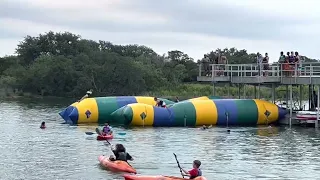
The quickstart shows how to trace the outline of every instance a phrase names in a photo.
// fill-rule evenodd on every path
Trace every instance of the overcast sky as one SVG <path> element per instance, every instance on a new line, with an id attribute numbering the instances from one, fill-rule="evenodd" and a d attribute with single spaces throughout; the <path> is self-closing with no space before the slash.
<path id="1" fill-rule="evenodd" d="M 312 0 L 193 0 L 90 0 L 0 0 L 0 56 L 13 54 L 18 43 L 24 36 L 29 35 L 37 36 L 38 34 L 50 31 L 68 31 L 78 34 L 87 39 L 111 41 L 116 44 L 139 44 L 149 46 L 161 55 L 170 50 L 181 50 L 188 54 L 196 60 L 202 58 L 203 54 L 217 48 L 234 47 L 241 49 L 246 49 L 250 52 L 269 53 L 271 61 L 276 61 L 280 51 L 297 51 L 301 54 L 313 58 L 320 59 L 319 51 L 320 33 L 320 1 Z"/>

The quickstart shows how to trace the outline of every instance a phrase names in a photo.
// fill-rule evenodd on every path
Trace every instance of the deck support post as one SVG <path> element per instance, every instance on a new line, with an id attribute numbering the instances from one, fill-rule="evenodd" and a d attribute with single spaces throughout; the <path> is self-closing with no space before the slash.
<path id="1" fill-rule="evenodd" d="M 271 91 L 272 95 L 272 103 L 275 103 L 275 85 L 276 84 L 272 83 L 272 93 Z"/>
<path id="2" fill-rule="evenodd" d="M 303 86 L 301 85 L 299 85 L 299 107 L 300 105 L 299 110 L 304 110 L 303 106 L 302 102 L 303 104 L 302 98 L 303 100 Z"/>
<path id="3" fill-rule="evenodd" d="M 257 99 L 257 88 L 255 84 L 254 87 L 254 99 Z"/>
<path id="4" fill-rule="evenodd" d="M 258 84 L 258 99 L 260 99 L 260 84 Z"/>
<path id="5" fill-rule="evenodd" d="M 215 92 L 215 82 L 212 82 L 212 89 L 213 87 L 212 91 L 214 97 L 216 93 Z"/>
<path id="6" fill-rule="evenodd" d="M 293 87 L 291 83 L 290 90 L 290 107 L 289 104 L 287 104 L 287 108 L 290 108 L 290 117 L 289 118 L 290 122 L 289 123 L 291 129 L 292 123 L 292 112 L 293 108 L 292 110 L 293 106 L 292 108 L 293 101 L 293 97 L 291 96 L 293 96 L 293 92 L 291 91 L 293 91 Z"/>
<path id="7" fill-rule="evenodd" d="M 228 99 L 231 99 L 230 94 L 230 87 L 231 83 L 227 83 L 227 87 L 228 85 L 227 89 L 227 93 Z"/>
<path id="8" fill-rule="evenodd" d="M 238 99 L 241 99 L 241 93 L 240 95 L 241 89 L 241 84 L 238 84 Z"/>
<path id="9" fill-rule="evenodd" d="M 319 122 L 319 105 L 320 101 L 319 103 L 320 99 L 319 101 L 320 97 L 320 88 L 318 84 L 317 91 L 317 118 L 315 122 L 315 128 L 318 129 L 319 125 L 318 120 Z"/>

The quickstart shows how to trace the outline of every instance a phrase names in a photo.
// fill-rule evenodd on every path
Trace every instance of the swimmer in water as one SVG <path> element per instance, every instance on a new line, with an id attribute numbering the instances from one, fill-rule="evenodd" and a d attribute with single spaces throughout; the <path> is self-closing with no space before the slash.
<path id="1" fill-rule="evenodd" d="M 44 120 L 41 124 L 40 128 L 43 129 L 47 128 L 46 127 Z"/>
<path id="2" fill-rule="evenodd" d="M 204 130 L 212 128 L 212 125 L 208 126 L 204 125 L 199 129 Z"/>

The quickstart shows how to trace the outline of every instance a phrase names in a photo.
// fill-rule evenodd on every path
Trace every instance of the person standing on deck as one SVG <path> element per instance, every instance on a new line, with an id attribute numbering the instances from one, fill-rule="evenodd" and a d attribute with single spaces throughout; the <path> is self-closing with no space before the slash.
<path id="1" fill-rule="evenodd" d="M 269 62 L 269 58 L 268 53 L 265 53 L 265 58 L 264 56 L 262 63 L 263 61 L 263 71 L 264 69 L 263 74 L 264 76 L 268 76 L 269 64 L 268 64 Z"/>
<path id="2" fill-rule="evenodd" d="M 282 50 L 280 53 L 280 56 L 278 62 L 280 64 L 279 68 L 280 66 L 281 71 L 279 72 L 281 72 L 281 76 L 285 74 L 284 72 L 283 74 L 283 70 L 285 70 L 285 66 L 286 58 Z"/>
<path id="3" fill-rule="evenodd" d="M 297 68 L 297 75 L 300 76 L 302 69 L 302 64 L 301 59 L 298 52 L 295 52 L 295 57 L 294 55 L 295 59 L 295 63 Z"/>
<path id="4" fill-rule="evenodd" d="M 262 72 L 261 74 L 262 69 L 262 65 L 263 57 L 262 56 L 258 51 L 256 59 L 257 63 L 258 72 L 258 76 L 262 76 Z"/>

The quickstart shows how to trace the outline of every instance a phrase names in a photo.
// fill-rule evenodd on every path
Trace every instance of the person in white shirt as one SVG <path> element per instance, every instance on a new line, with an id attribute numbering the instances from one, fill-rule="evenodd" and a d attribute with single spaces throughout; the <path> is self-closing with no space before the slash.
<path id="1" fill-rule="evenodd" d="M 91 88 L 90 90 L 86 92 L 86 93 L 78 102 L 82 101 L 82 100 L 87 98 L 90 97 L 91 97 L 93 91 Z"/>
<path id="2" fill-rule="evenodd" d="M 258 75 L 258 76 L 262 76 L 261 70 L 262 72 L 262 65 L 263 57 L 258 51 L 256 59 L 257 61 Z"/>

